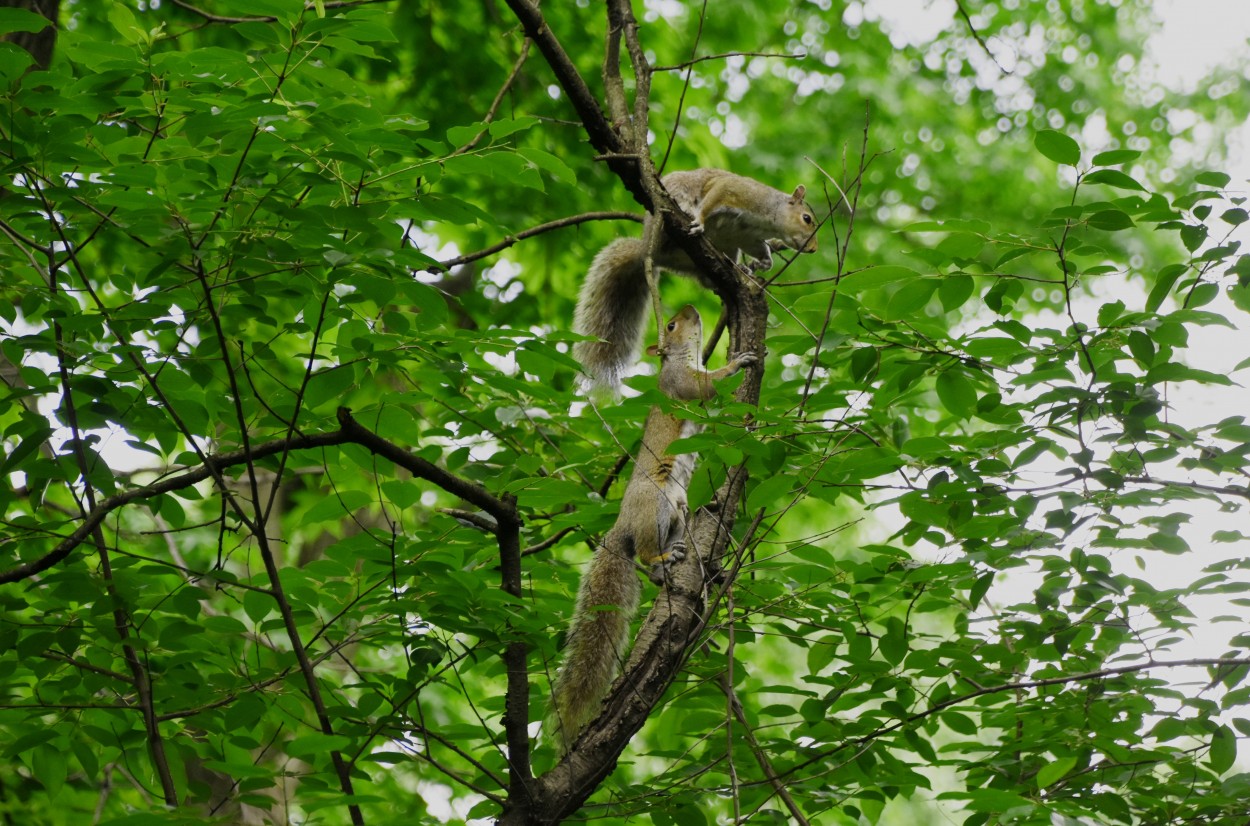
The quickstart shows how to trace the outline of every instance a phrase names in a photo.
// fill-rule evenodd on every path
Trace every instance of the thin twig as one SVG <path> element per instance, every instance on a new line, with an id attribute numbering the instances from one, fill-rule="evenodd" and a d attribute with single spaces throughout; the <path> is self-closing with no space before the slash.
<path id="1" fill-rule="evenodd" d="M 591 221 L 622 220 L 641 222 L 643 218 L 635 213 L 619 211 L 602 211 L 585 213 L 551 221 L 519 232 L 514 235 L 505 236 L 503 240 L 489 247 L 452 259 L 427 266 L 424 271 L 435 273 L 446 272 L 455 267 L 490 256 L 514 245 L 520 241 L 554 230 Z"/>
<path id="2" fill-rule="evenodd" d="M 451 152 L 448 158 L 463 154 L 473 149 L 488 130 L 487 125 L 493 121 L 504 98 L 515 82 L 528 57 L 532 41 L 526 37 L 523 43 L 520 54 L 508 76 L 496 95 L 482 120 L 483 128 L 467 143 Z"/>

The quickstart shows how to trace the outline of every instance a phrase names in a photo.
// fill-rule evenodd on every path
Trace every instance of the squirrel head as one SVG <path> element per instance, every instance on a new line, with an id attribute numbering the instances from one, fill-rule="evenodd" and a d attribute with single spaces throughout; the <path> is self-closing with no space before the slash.
<path id="1" fill-rule="evenodd" d="M 662 339 L 662 345 L 652 345 L 646 350 L 649 355 L 660 357 L 662 361 L 670 356 L 685 353 L 693 353 L 697 357 L 702 347 L 702 322 L 700 314 L 693 305 L 686 305 L 674 315 L 670 319 L 666 325 Z"/>
<path id="2" fill-rule="evenodd" d="M 798 185 L 788 200 L 788 208 L 791 214 L 789 219 L 788 236 L 785 240 L 789 247 L 803 253 L 814 253 L 818 248 L 816 235 L 817 223 L 813 210 L 804 202 L 807 187 L 803 185 Z"/>

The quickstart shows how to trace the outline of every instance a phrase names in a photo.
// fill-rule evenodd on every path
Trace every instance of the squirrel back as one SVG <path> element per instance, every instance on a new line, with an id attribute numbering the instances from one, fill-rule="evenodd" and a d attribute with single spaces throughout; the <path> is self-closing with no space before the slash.
<path id="1" fill-rule="evenodd" d="M 563 664 L 552 687 L 552 708 L 545 726 L 564 754 L 597 712 L 622 663 L 632 622 L 640 601 L 641 589 L 634 563 L 635 554 L 650 571 L 651 580 L 662 583 L 668 566 L 684 557 L 688 486 L 694 470 L 695 456 L 691 453 L 671 455 L 667 452 L 674 441 L 696 434 L 702 427 L 654 406 L 648 414 L 634 468 L 622 498 L 617 521 L 604 537 L 580 583 L 573 619 L 567 637 Z M 696 309 L 688 305 L 669 321 L 658 384 L 661 392 L 677 401 L 707 400 L 715 394 L 713 382 L 757 360 L 753 354 L 740 354 L 721 369 L 709 373 L 701 366 L 702 322 Z"/>
<path id="2" fill-rule="evenodd" d="M 806 253 L 817 251 L 816 219 L 804 199 L 806 187 L 800 186 L 790 195 L 755 180 L 719 169 L 699 169 L 670 173 L 661 182 L 679 206 L 693 219 L 693 232 L 706 234 L 713 246 L 734 260 L 747 259 L 752 270 L 766 270 L 772 266 L 772 249 L 785 247 Z M 574 320 L 574 332 L 599 339 L 575 344 L 574 354 L 595 386 L 616 390 L 624 373 L 635 363 L 650 303 L 645 276 L 647 245 L 642 239 L 622 238 L 610 243 L 595 256 L 580 290 Z M 665 232 L 658 241 L 653 267 L 697 278 L 701 277 L 689 257 Z M 645 222 L 649 228 L 656 219 L 648 214 Z"/>

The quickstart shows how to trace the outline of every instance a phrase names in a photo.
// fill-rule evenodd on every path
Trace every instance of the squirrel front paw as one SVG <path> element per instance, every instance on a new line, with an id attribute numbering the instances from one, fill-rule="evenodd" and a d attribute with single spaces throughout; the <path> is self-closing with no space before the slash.
<path id="1" fill-rule="evenodd" d="M 733 360 L 739 368 L 740 368 L 752 365 L 760 361 L 759 356 L 753 352 L 745 352 L 734 356 Z"/>
<path id="2" fill-rule="evenodd" d="M 705 224 L 700 220 L 695 219 L 690 226 L 690 236 L 695 236 L 702 235 L 705 231 Z"/>

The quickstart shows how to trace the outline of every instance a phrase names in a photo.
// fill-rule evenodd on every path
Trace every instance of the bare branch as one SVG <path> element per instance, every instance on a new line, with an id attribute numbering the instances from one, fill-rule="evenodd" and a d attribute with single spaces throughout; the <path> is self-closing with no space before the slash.
<path id="1" fill-rule="evenodd" d="M 985 53 L 994 63 L 1004 75 L 1011 75 L 1012 71 L 1005 68 L 990 50 L 987 44 L 980 34 L 974 26 L 969 15 L 960 0 L 956 0 L 956 5 L 959 13 L 964 20 L 971 35 L 980 46 Z"/>
<path id="2" fill-rule="evenodd" d="M 634 213 L 617 211 L 605 211 L 579 214 L 549 222 L 521 231 L 514 235 L 509 235 L 499 242 L 484 249 L 426 267 L 425 271 L 433 273 L 447 272 L 451 269 L 495 254 L 514 245 L 523 240 L 554 230 L 592 221 L 623 220 L 642 222 L 642 217 Z"/>
<path id="3" fill-rule="evenodd" d="M 678 64 L 652 67 L 652 72 L 672 72 L 686 69 L 703 62 L 724 60 L 733 57 L 756 57 L 801 60 L 807 57 L 807 53 L 784 53 L 735 51 L 693 58 Z"/>

